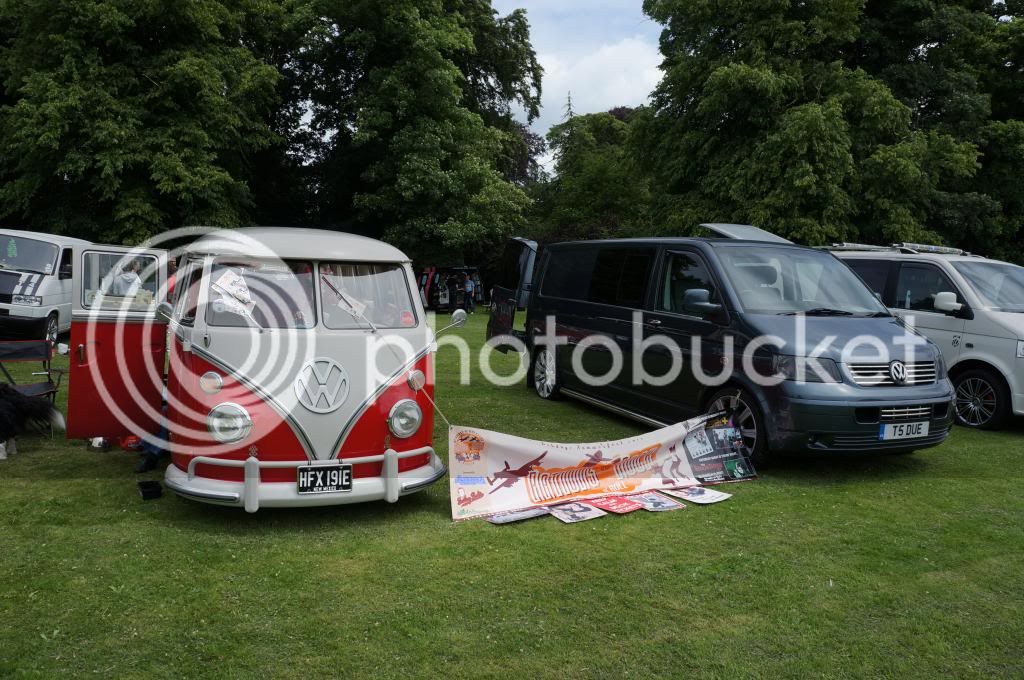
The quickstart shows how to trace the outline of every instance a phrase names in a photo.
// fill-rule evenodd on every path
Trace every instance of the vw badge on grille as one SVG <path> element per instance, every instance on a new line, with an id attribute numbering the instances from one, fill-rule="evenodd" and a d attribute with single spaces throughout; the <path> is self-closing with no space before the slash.
<path id="1" fill-rule="evenodd" d="M 902 385 L 906 383 L 907 379 L 907 369 L 905 364 L 901 361 L 894 361 L 890 363 L 889 370 L 890 376 L 895 384 Z"/>
<path id="2" fill-rule="evenodd" d="M 349 391 L 349 376 L 342 366 L 331 358 L 315 358 L 303 365 L 294 383 L 294 389 L 299 402 L 308 409 L 316 413 L 329 413 L 337 409 L 347 398 Z"/>

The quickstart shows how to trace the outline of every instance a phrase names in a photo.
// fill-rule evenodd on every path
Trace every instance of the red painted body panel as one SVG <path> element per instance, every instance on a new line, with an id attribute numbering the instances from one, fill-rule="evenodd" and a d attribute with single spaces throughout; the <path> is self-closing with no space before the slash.
<path id="1" fill-rule="evenodd" d="M 67 431 L 67 438 L 118 437 L 158 432 L 165 360 L 167 325 L 159 322 L 133 323 L 109 323 L 91 321 L 73 321 L 71 328 Z"/>
<path id="2" fill-rule="evenodd" d="M 177 406 L 169 409 L 173 444 L 172 463 L 185 472 L 193 456 L 214 456 L 234 460 L 245 460 L 254 446 L 261 461 L 306 461 L 307 457 L 299 438 L 286 420 L 264 399 L 229 374 L 190 352 L 183 351 L 180 340 L 174 339 L 169 395 L 176 399 Z M 379 455 L 387 448 L 387 417 L 393 404 L 404 398 L 415 398 L 423 411 L 424 419 L 417 433 L 407 439 L 391 439 L 390 446 L 399 452 L 432 444 L 433 407 L 423 394 L 416 394 L 407 384 L 407 371 L 366 410 L 350 433 L 340 453 L 342 459 L 358 455 Z M 239 404 L 249 412 L 253 422 L 252 432 L 240 444 L 227 446 L 216 443 L 206 430 L 205 416 L 215 405 L 229 401 Z M 197 476 L 226 481 L 243 482 L 242 469 L 200 464 L 196 468 Z M 223 387 L 219 393 L 210 396 L 199 389 L 199 377 L 209 370 L 223 376 Z M 296 469 L 261 469 L 261 482 L 296 482 Z M 380 476 L 382 463 L 355 464 L 352 472 L 355 478 Z M 399 472 L 429 464 L 429 455 L 399 460 Z M 415 365 L 428 376 L 426 391 L 433 393 L 432 357 L 428 355 Z M 345 423 L 338 422 L 339 436 Z"/>

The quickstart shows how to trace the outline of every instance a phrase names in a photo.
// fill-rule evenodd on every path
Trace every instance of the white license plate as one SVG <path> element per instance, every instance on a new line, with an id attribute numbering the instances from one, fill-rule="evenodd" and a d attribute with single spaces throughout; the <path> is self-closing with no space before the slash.
<path id="1" fill-rule="evenodd" d="M 884 441 L 919 438 L 928 436 L 930 423 L 926 421 L 924 422 L 883 424 L 880 428 L 879 435 L 879 440 Z"/>
<path id="2" fill-rule="evenodd" d="M 304 466 L 297 468 L 298 494 L 314 494 L 352 491 L 352 466 L 348 464 L 336 464 L 334 465 Z"/>

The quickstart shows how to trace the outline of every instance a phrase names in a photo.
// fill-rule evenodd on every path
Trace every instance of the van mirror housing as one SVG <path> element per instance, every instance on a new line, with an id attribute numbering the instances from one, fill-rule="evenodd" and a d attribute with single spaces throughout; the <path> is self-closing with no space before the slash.
<path id="1" fill-rule="evenodd" d="M 163 302 L 158 305 L 156 310 L 157 316 L 160 320 L 170 321 L 173 316 L 173 306 L 168 302 Z"/>
<path id="2" fill-rule="evenodd" d="M 954 314 L 959 312 L 963 309 L 963 304 L 957 302 L 957 298 L 955 292 L 941 292 L 935 295 L 933 306 L 935 310 L 949 314 Z"/>
<path id="3" fill-rule="evenodd" d="M 72 268 L 71 264 L 65 264 L 60 267 L 58 273 L 58 280 L 66 280 L 72 278 Z"/>
<path id="4" fill-rule="evenodd" d="M 683 309 L 685 313 L 694 316 L 705 317 L 713 315 L 722 310 L 722 305 L 710 302 L 711 295 L 709 290 L 703 289 L 691 289 L 685 291 L 683 299 Z"/>

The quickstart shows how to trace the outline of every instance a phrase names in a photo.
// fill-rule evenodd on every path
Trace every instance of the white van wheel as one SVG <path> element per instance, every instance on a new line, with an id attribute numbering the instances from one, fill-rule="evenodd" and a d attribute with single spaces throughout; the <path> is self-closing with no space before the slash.
<path id="1" fill-rule="evenodd" d="M 549 348 L 544 347 L 537 350 L 534 354 L 532 372 L 532 380 L 535 391 L 541 398 L 549 400 L 557 398 L 560 390 L 554 353 Z"/>
<path id="2" fill-rule="evenodd" d="M 1009 415 L 1009 391 L 998 375 L 987 369 L 974 369 L 958 374 L 954 380 L 955 399 L 954 404 L 956 422 L 962 426 L 979 429 L 993 430 L 1001 427 Z"/>
<path id="3" fill-rule="evenodd" d="M 59 329 L 58 317 L 56 313 L 53 313 L 48 316 L 46 320 L 43 339 L 50 341 L 54 345 L 56 345 L 58 339 Z"/>

